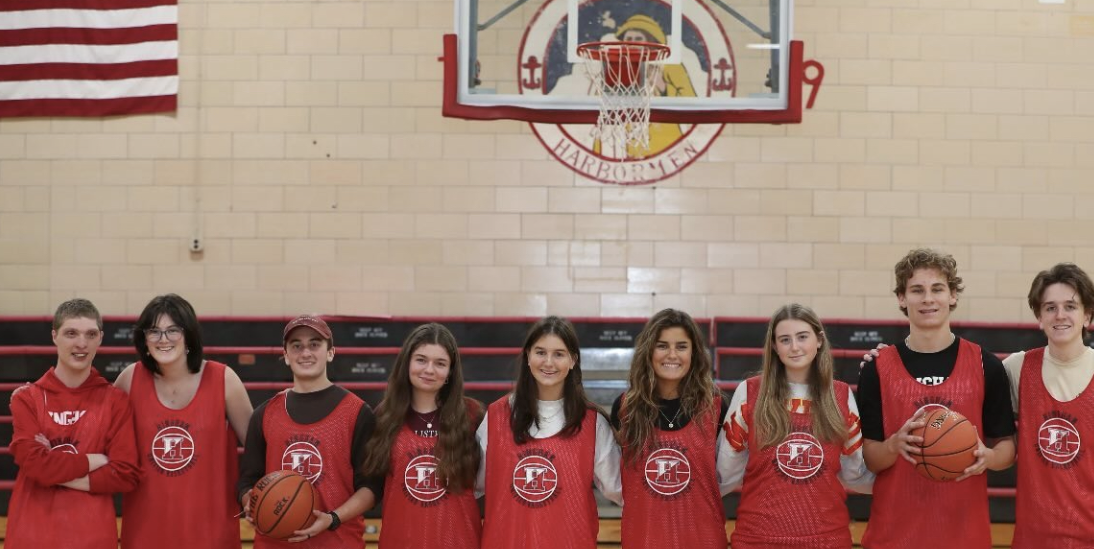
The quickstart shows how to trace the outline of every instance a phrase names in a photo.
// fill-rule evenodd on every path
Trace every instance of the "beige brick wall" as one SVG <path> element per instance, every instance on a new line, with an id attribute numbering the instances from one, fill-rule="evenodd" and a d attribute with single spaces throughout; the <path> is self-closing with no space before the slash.
<path id="1" fill-rule="evenodd" d="M 1041 5 L 1035 0 L 954 1 L 798 0 L 795 20 L 808 57 L 822 61 L 828 71 L 815 107 L 798 127 L 728 126 L 704 156 L 680 175 L 652 186 L 618 187 L 588 181 L 553 160 L 524 123 L 457 121 L 441 117 L 441 36 L 452 28 L 450 1 L 226 2 L 196 0 L 181 5 L 182 88 L 178 115 L 82 120 L 0 119 L 0 314 L 45 314 L 63 298 L 81 294 L 96 300 L 105 313 L 136 313 L 155 293 L 180 292 L 204 314 L 290 314 L 306 311 L 352 314 L 437 315 L 646 315 L 669 305 L 699 315 L 765 315 L 789 299 L 812 304 L 825 317 L 899 318 L 891 290 L 891 265 L 911 246 L 937 246 L 956 255 L 969 287 L 956 318 L 1001 321 L 1029 320 L 1022 299 L 1034 272 L 1063 260 L 1094 270 L 1094 37 L 1094 0 L 1067 0 L 1061 5 Z M 204 242 L 201 254 L 186 248 L 195 236 Z"/>

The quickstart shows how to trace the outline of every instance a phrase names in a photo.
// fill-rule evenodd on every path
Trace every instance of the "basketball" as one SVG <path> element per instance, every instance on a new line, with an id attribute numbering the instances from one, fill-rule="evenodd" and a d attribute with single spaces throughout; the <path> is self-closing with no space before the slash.
<path id="1" fill-rule="evenodd" d="M 269 473 L 257 482 L 252 490 L 250 498 L 251 511 L 256 532 L 277 539 L 287 539 L 293 536 L 293 532 L 309 527 L 315 520 L 313 513 L 318 498 L 310 481 L 295 472 L 284 470 Z"/>
<path id="2" fill-rule="evenodd" d="M 950 481 L 962 475 L 965 469 L 972 465 L 977 459 L 974 453 L 978 447 L 978 435 L 975 426 L 962 415 L 955 411 L 941 408 L 932 410 L 925 415 L 923 419 L 927 424 L 922 428 L 913 430 L 911 434 L 923 437 L 923 442 L 919 445 L 922 449 L 922 455 L 911 454 L 917 461 L 915 468 L 923 476 L 934 480 Z"/>

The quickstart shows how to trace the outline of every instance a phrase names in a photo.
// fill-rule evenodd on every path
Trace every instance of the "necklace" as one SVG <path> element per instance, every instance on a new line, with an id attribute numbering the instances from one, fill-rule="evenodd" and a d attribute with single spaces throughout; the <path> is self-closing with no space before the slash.
<path id="1" fill-rule="evenodd" d="M 907 348 L 912 351 L 918 353 L 926 353 L 928 352 L 918 350 L 912 347 L 910 343 L 910 335 L 906 337 L 904 342 Z M 956 338 L 955 334 L 951 332 L 950 334 L 951 338 L 950 342 L 946 345 L 943 349 L 952 345 Z M 932 352 L 938 352 L 937 350 Z"/>
<path id="2" fill-rule="evenodd" d="M 670 429 L 673 428 L 676 421 L 680 415 L 682 411 L 682 407 L 678 409 L 676 413 L 671 420 L 667 415 L 663 412 L 659 405 L 658 410 L 659 414 L 668 422 L 668 426 Z"/>
<path id="3" fill-rule="evenodd" d="M 565 408 L 559 407 L 556 411 L 549 416 L 543 415 L 541 410 L 537 410 L 537 414 L 541 422 L 546 423 L 550 423 L 556 418 L 560 416 Z"/>
<path id="4" fill-rule="evenodd" d="M 433 429 L 433 424 L 440 409 L 436 409 L 430 414 L 423 413 L 415 411 L 415 413 L 418 417 L 420 421 L 425 422 L 427 429 Z"/>

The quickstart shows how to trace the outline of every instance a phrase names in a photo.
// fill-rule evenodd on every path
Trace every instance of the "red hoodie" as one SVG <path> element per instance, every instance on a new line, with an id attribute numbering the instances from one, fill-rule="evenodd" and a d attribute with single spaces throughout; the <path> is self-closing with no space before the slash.
<path id="1" fill-rule="evenodd" d="M 7 549 L 47 547 L 86 548 L 117 548 L 117 537 L 113 493 L 130 491 L 136 487 L 141 477 L 138 461 L 132 411 L 126 394 L 110 385 L 95 369 L 78 388 L 67 388 L 51 369 L 38 381 L 13 395 L 11 404 L 14 431 L 10 448 L 19 469 L 11 499 L 5 543 Z M 105 453 L 110 463 L 90 473 L 86 454 Z M 86 492 L 56 485 L 85 476 L 89 477 L 90 490 Z M 48 449 L 34 438 L 40 433 L 50 440 Z"/>

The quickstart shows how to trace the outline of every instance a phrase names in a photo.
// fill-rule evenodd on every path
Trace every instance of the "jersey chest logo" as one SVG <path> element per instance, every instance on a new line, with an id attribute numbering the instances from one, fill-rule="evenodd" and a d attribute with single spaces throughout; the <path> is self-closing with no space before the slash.
<path id="1" fill-rule="evenodd" d="M 558 475 L 553 461 L 546 456 L 536 454 L 526 456 L 519 461 L 514 468 L 512 482 L 513 488 L 516 494 L 527 503 L 536 504 L 545 502 L 554 495 L 558 484 Z"/>
<path id="2" fill-rule="evenodd" d="M 172 425 L 161 427 L 152 440 L 151 449 L 152 462 L 163 472 L 172 473 L 183 471 L 190 465 L 195 455 L 195 442 L 186 425 Z"/>
<path id="3" fill-rule="evenodd" d="M 777 447 L 775 452 L 777 466 L 782 473 L 795 480 L 804 480 L 812 477 L 819 471 L 824 461 L 824 451 L 818 440 L 811 434 L 803 432 L 792 432 Z"/>
<path id="4" fill-rule="evenodd" d="M 1037 442 L 1039 452 L 1043 459 L 1055 465 L 1066 465 L 1073 461 L 1079 454 L 1081 447 L 1081 440 L 1078 430 L 1072 422 L 1062 417 L 1053 417 L 1042 423 L 1038 430 L 1038 437 Z"/>
<path id="5" fill-rule="evenodd" d="M 316 446 L 310 442 L 304 441 L 297 441 L 287 446 L 282 457 L 282 470 L 291 470 L 303 476 L 315 485 L 323 471 L 323 458 Z"/>
<path id="6" fill-rule="evenodd" d="M 432 454 L 424 454 L 416 457 L 409 462 L 404 472 L 404 485 L 408 494 L 420 502 L 432 502 L 444 497 L 446 490 L 437 477 L 438 461 Z"/>
<path id="7" fill-rule="evenodd" d="M 916 403 L 913 404 L 918 406 L 917 410 L 911 415 L 914 416 L 922 412 L 925 415 L 935 410 L 949 411 L 953 404 L 951 400 L 938 401 L 934 401 L 934 399 L 926 399 L 928 400 L 914 402 Z"/>
<path id="8" fill-rule="evenodd" d="M 686 456 L 681 451 L 671 448 L 660 448 L 650 454 L 645 464 L 644 473 L 647 484 L 653 491 L 664 496 L 671 496 L 682 492 L 689 484 L 691 477 L 691 466 Z"/>

